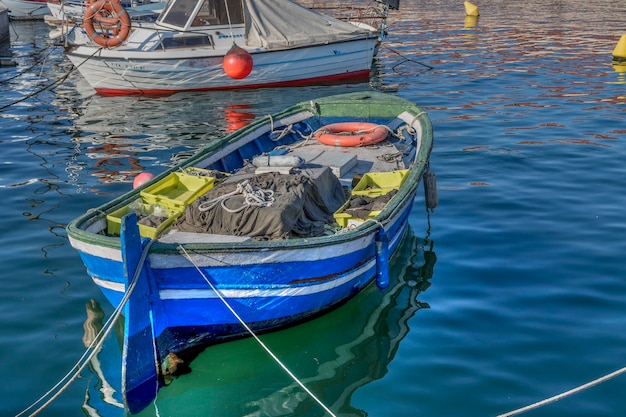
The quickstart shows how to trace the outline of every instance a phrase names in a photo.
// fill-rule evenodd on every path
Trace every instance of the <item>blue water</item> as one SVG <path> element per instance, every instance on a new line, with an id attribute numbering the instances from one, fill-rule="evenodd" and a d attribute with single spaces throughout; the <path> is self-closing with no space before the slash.
<path id="1" fill-rule="evenodd" d="M 0 199 L 3 203 L 0 230 L 4 261 L 0 274 L 0 355 L 3 359 L 0 415 L 14 416 L 50 389 L 82 355 L 86 303 L 94 298 L 109 315 L 112 310 L 88 277 L 63 228 L 73 217 L 131 188 L 133 176 L 144 170 L 156 172 L 186 156 L 199 146 L 237 126 L 300 101 L 330 94 L 375 88 L 416 101 L 429 112 L 436 132 L 431 167 L 438 179 L 439 207 L 429 216 L 418 197 L 411 218 L 412 237 L 392 266 L 396 290 L 386 296 L 373 289 L 326 317 L 265 337 L 266 341 L 338 416 L 496 416 L 569 390 L 626 366 L 626 285 L 623 263 L 625 239 L 626 73 L 611 65 L 611 53 L 626 26 L 623 0 L 497 2 L 481 0 L 478 22 L 467 21 L 461 1 L 430 1 L 403 1 L 401 11 L 391 13 L 390 31 L 369 84 L 173 95 L 162 97 L 96 97 L 76 72 L 55 86 L 11 106 L 66 75 L 72 68 L 59 47 L 52 47 L 45 38 L 49 28 L 43 23 L 12 23 L 11 55 L 19 66 L 0 70 Z M 191 364 L 192 371 L 161 391 L 156 404 L 142 415 L 156 416 L 321 416 L 325 413 L 250 339 L 209 348 Z M 623 416 L 626 412 L 626 374 L 520 415 L 529 416 Z M 99 383 L 92 365 L 41 414 L 49 416 L 86 416 L 86 394 Z M 101 406 L 101 415 L 121 415 L 115 406 Z M 434 267 L 432 278 L 422 267 L 428 258 Z"/>

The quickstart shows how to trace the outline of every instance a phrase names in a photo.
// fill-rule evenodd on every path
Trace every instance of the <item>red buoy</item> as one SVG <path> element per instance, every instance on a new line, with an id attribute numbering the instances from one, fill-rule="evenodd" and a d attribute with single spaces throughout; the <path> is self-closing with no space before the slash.
<path id="1" fill-rule="evenodd" d="M 252 70 L 253 66 L 253 61 L 252 57 L 248 52 L 234 44 L 224 57 L 223 62 L 223 67 L 226 74 L 233 79 L 242 79 L 248 76 Z"/>
<path id="2" fill-rule="evenodd" d="M 154 178 L 154 174 L 147 172 L 142 172 L 135 177 L 133 183 L 133 189 L 134 189 L 149 181 Z"/>

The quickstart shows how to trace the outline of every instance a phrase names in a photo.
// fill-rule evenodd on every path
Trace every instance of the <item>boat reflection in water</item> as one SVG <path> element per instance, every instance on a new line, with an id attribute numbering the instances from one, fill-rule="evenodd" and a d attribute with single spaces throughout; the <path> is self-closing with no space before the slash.
<path id="1" fill-rule="evenodd" d="M 287 329 L 262 335 L 262 340 L 285 365 L 332 411 L 343 416 L 352 415 L 361 416 L 365 413 L 351 406 L 351 396 L 359 388 L 384 376 L 388 365 L 394 358 L 400 343 L 409 331 L 408 321 L 418 310 L 430 306 L 418 300 L 418 295 L 429 287 L 436 258 L 431 242 L 419 238 L 409 229 L 390 265 L 391 286 L 382 292 L 373 284 L 341 307 L 321 317 Z M 189 368 L 158 393 L 157 400 L 138 416 L 209 415 L 247 417 L 274 416 L 324 416 L 324 410 L 268 356 L 252 337 L 209 347 L 192 360 Z M 92 416 L 124 416 L 122 397 L 118 386 L 121 372 L 121 346 L 116 337 L 109 337 L 88 368 L 92 374 L 83 407 L 85 413 Z M 91 302 L 87 305 L 89 317 L 102 318 L 97 303 Z"/>
<path id="2" fill-rule="evenodd" d="M 188 157 L 209 140 L 221 137 L 247 125 L 256 118 L 260 110 L 255 107 L 254 100 L 258 100 L 258 94 L 253 91 L 238 95 L 244 98 L 238 102 L 229 94 L 183 93 L 173 96 L 144 98 L 140 96 L 123 96 L 105 97 L 94 95 L 84 100 L 79 107 L 66 110 L 75 116 L 73 142 L 76 150 L 91 161 L 79 165 L 72 159 L 67 172 L 89 169 L 88 175 L 97 177 L 99 184 L 131 183 L 137 174 L 155 165 L 168 166 Z"/>

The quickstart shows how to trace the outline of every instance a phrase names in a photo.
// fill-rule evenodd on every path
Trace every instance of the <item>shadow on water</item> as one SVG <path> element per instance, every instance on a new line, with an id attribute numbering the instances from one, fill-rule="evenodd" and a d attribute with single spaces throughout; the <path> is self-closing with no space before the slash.
<path id="1" fill-rule="evenodd" d="M 402 341 L 409 331 L 408 321 L 419 310 L 430 306 L 418 300 L 419 294 L 429 287 L 436 259 L 432 242 L 417 237 L 409 229 L 390 265 L 391 281 L 389 288 L 382 293 L 374 284 L 339 308 L 321 317 L 284 330 L 263 335 L 263 340 L 280 360 L 330 409 L 344 416 L 365 416 L 365 412 L 351 406 L 351 395 L 361 387 L 384 376 Z M 156 402 L 138 415 L 187 416 L 207 415 L 232 416 L 321 416 L 325 412 L 260 347 L 252 337 L 209 347 L 192 360 L 190 372 L 176 378 L 166 387 L 160 390 Z M 121 393 L 119 392 L 122 324 L 116 327 L 116 337 L 109 337 L 89 367 L 89 375 L 84 375 L 89 382 L 82 411 L 95 416 L 124 416 Z M 102 327 L 104 312 L 93 299 L 87 305 L 84 344 L 88 344 Z"/>

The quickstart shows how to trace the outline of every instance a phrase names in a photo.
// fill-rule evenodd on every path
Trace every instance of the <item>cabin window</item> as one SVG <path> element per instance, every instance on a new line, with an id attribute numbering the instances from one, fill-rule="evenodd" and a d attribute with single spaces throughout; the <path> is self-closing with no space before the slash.
<path id="1" fill-rule="evenodd" d="M 204 0 L 203 3 L 194 20 L 191 26 L 222 25 L 228 25 L 230 16 L 230 23 L 234 25 L 244 23 L 242 0 Z"/>
<path id="2" fill-rule="evenodd" d="M 181 37 L 165 38 L 162 42 L 162 46 L 166 49 L 179 48 L 199 46 L 212 46 L 213 44 L 209 36 L 204 35 L 202 36 L 189 36 Z"/>

